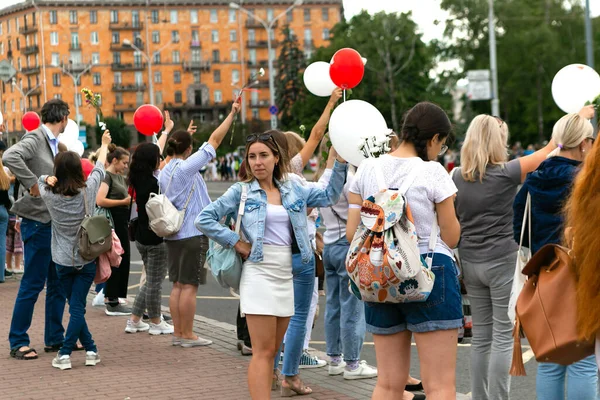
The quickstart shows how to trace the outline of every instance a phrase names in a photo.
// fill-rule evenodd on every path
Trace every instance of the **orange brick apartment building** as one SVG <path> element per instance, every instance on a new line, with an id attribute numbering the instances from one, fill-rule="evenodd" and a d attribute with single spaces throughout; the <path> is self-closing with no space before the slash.
<path id="1" fill-rule="evenodd" d="M 24 109 L 38 111 L 45 101 L 54 97 L 62 98 L 71 105 L 72 118 L 75 119 L 75 101 L 80 103 L 81 122 L 94 123 L 96 113 L 82 103 L 79 89 L 87 87 L 102 95 L 102 108 L 104 116 L 116 116 L 131 124 L 135 108 L 151 101 L 149 75 L 151 75 L 155 105 L 170 109 L 176 117 L 193 118 L 198 122 L 216 121 L 224 113 L 239 88 L 261 67 L 268 71 L 267 32 L 260 23 L 243 12 L 229 7 L 229 0 L 29 0 L 0 10 L 0 60 L 8 60 L 18 72 L 14 78 L 26 97 L 11 82 L 1 83 L 0 104 L 9 132 L 22 132 L 21 117 Z M 288 24 L 308 57 L 313 49 L 327 44 L 330 30 L 341 18 L 342 0 L 305 0 L 302 4 L 277 20 L 273 39 L 273 51 L 277 56 L 282 35 L 282 27 Z M 269 94 L 267 74 L 256 87 L 260 90 L 246 94 L 245 117 L 249 120 L 268 120 Z M 265 21 L 274 19 L 293 4 L 293 0 L 243 0 L 243 7 Z M 127 44 L 138 46 L 153 61 L 150 70 L 145 56 Z M 68 74 L 81 75 L 76 92 L 73 80 Z"/>

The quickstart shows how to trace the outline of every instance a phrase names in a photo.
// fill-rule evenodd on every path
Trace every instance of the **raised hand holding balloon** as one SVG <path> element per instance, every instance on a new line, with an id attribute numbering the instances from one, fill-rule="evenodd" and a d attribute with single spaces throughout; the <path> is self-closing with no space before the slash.
<path id="1" fill-rule="evenodd" d="M 363 58 L 356 50 L 349 48 L 344 48 L 337 51 L 332 58 L 329 71 L 331 79 L 335 85 L 345 90 L 351 89 L 357 86 L 362 80 L 364 76 L 364 70 L 366 62 L 366 58 Z M 344 101 L 346 100 L 344 92 Z"/>
<path id="2" fill-rule="evenodd" d="M 573 64 L 563 67 L 555 76 L 552 83 L 552 94 L 555 102 L 560 109 L 567 113 L 578 113 L 586 104 L 595 104 L 594 102 L 598 102 L 597 106 L 600 106 L 600 75 L 593 69 L 587 65 L 579 64 Z"/>

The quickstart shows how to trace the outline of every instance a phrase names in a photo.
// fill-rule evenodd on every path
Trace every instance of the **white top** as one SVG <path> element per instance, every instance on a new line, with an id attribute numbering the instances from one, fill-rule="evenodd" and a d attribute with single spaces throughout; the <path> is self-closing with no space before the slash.
<path id="1" fill-rule="evenodd" d="M 434 206 L 457 193 L 457 188 L 444 167 L 437 162 L 431 161 L 422 166 L 422 173 L 416 179 L 405 194 L 413 216 L 418 237 L 421 253 L 427 253 L 431 229 L 435 215 L 435 210 Z M 387 188 L 400 188 L 403 181 L 408 175 L 411 169 L 418 165 L 417 157 L 409 158 L 401 158 L 390 156 L 384 156 L 380 161 Z M 379 191 L 373 162 L 362 162 L 359 167 L 350 188 L 350 192 L 361 195 L 364 200 Z M 453 252 L 441 239 L 439 232 L 435 252 L 447 255 L 453 258 Z"/>
<path id="2" fill-rule="evenodd" d="M 348 199 L 349 189 L 353 180 L 354 174 L 348 171 L 347 177 L 347 181 L 344 186 L 342 193 L 337 203 L 331 207 L 324 208 L 320 208 L 323 224 L 326 230 L 322 237 L 325 245 L 331 244 L 346 236 L 346 224 L 348 217 Z M 318 182 L 327 187 L 332 173 L 332 169 L 326 169 Z"/>
<path id="3" fill-rule="evenodd" d="M 281 205 L 277 205 L 267 204 L 267 208 L 263 243 L 267 245 L 288 246 L 292 245 L 292 238 L 291 223 L 286 209 Z"/>

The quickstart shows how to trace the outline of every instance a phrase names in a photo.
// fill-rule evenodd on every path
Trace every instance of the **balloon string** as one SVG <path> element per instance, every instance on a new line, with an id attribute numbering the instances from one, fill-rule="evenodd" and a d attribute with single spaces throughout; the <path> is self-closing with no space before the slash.
<path id="1" fill-rule="evenodd" d="M 345 103 L 346 99 L 346 89 L 343 89 L 343 100 Z"/>

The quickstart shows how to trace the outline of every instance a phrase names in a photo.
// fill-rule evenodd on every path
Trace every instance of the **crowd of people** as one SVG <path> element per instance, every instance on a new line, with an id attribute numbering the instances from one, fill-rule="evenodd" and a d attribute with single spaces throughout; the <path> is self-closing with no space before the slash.
<path id="1" fill-rule="evenodd" d="M 405 114 L 403 125 L 387 154 L 353 168 L 324 139 L 330 115 L 343 93 L 336 88 L 307 140 L 295 133 L 272 130 L 247 136 L 243 159 L 237 153 L 217 158 L 217 151 L 239 111 L 238 102 L 205 144 L 193 151 L 194 126 L 172 132 L 174 123 L 165 112 L 165 129 L 156 142 L 139 144 L 132 153 L 111 143 L 110 132 L 105 131 L 92 167 L 84 169 L 80 155 L 61 148 L 59 138 L 66 126 L 70 109 L 63 100 L 52 99 L 41 108 L 42 125 L 4 152 L 0 172 L 0 232 L 8 232 L 0 264 L 19 270 L 21 248 L 25 253 L 24 271 L 14 308 L 9 337 L 11 357 L 24 361 L 39 358 L 28 337 L 37 296 L 46 287 L 45 352 L 58 352 L 51 365 L 62 370 L 72 368 L 72 351 L 85 351 L 85 365 L 95 366 L 101 359 L 85 316 L 86 299 L 97 274 L 97 261 L 85 259 L 80 247 L 82 225 L 90 215 L 106 216 L 123 251 L 105 284 L 96 285 L 107 316 L 126 316 L 125 333 L 171 334 L 173 346 L 188 348 L 213 344 L 193 331 L 198 288 L 207 282 L 205 263 L 210 241 L 235 250 L 244 261 L 239 289 L 238 348 L 243 355 L 253 355 L 248 370 L 248 387 L 252 399 L 269 399 L 274 389 L 286 397 L 313 392 L 300 376 L 300 368 L 328 367 L 328 374 L 350 380 L 377 378 L 372 399 L 455 399 L 458 330 L 464 325 L 461 286 L 462 280 L 472 309 L 471 383 L 473 400 L 510 398 L 510 368 L 513 338 L 508 306 L 525 204 L 531 203 L 532 254 L 548 243 L 562 243 L 567 228 L 581 281 L 579 325 L 585 338 L 594 338 L 600 329 L 599 280 L 595 271 L 599 254 L 588 250 L 597 228 L 600 153 L 592 129 L 593 106 L 563 117 L 556 124 L 549 142 L 538 150 L 508 159 L 508 124 L 496 116 L 478 115 L 470 124 L 458 158 L 445 144 L 452 134 L 452 124 L 443 109 L 429 102 L 418 103 Z M 353 240 L 362 223 L 361 206 L 384 186 L 392 188 L 404 187 L 422 258 L 431 260 L 432 289 L 426 301 L 406 303 L 363 302 L 349 290 L 350 280 L 345 264 Z M 598 390 L 598 364 L 593 355 L 569 366 L 540 362 L 537 368 L 538 399 L 594 399 Z M 322 261 L 326 300 L 325 327 L 327 362 L 307 352 L 319 297 L 318 259 Z M 159 235 L 147 210 L 148 201 L 161 192 L 184 219 L 172 235 Z M 130 270 L 130 242 L 134 242 L 144 264 L 144 277 L 132 308 L 125 305 Z M 378 368 L 360 360 L 365 332 L 373 333 Z M 240 179 L 215 201 L 210 201 L 206 181 Z M 161 313 L 162 284 L 167 274 L 173 286 L 168 300 L 172 321 Z M 421 380 L 409 376 L 412 339 L 417 343 Z M 319 167 L 312 182 L 302 172 L 318 149 Z M 221 221 L 239 214 L 242 222 L 239 234 Z M 67 300 L 70 316 L 66 330 L 61 322 Z"/>

